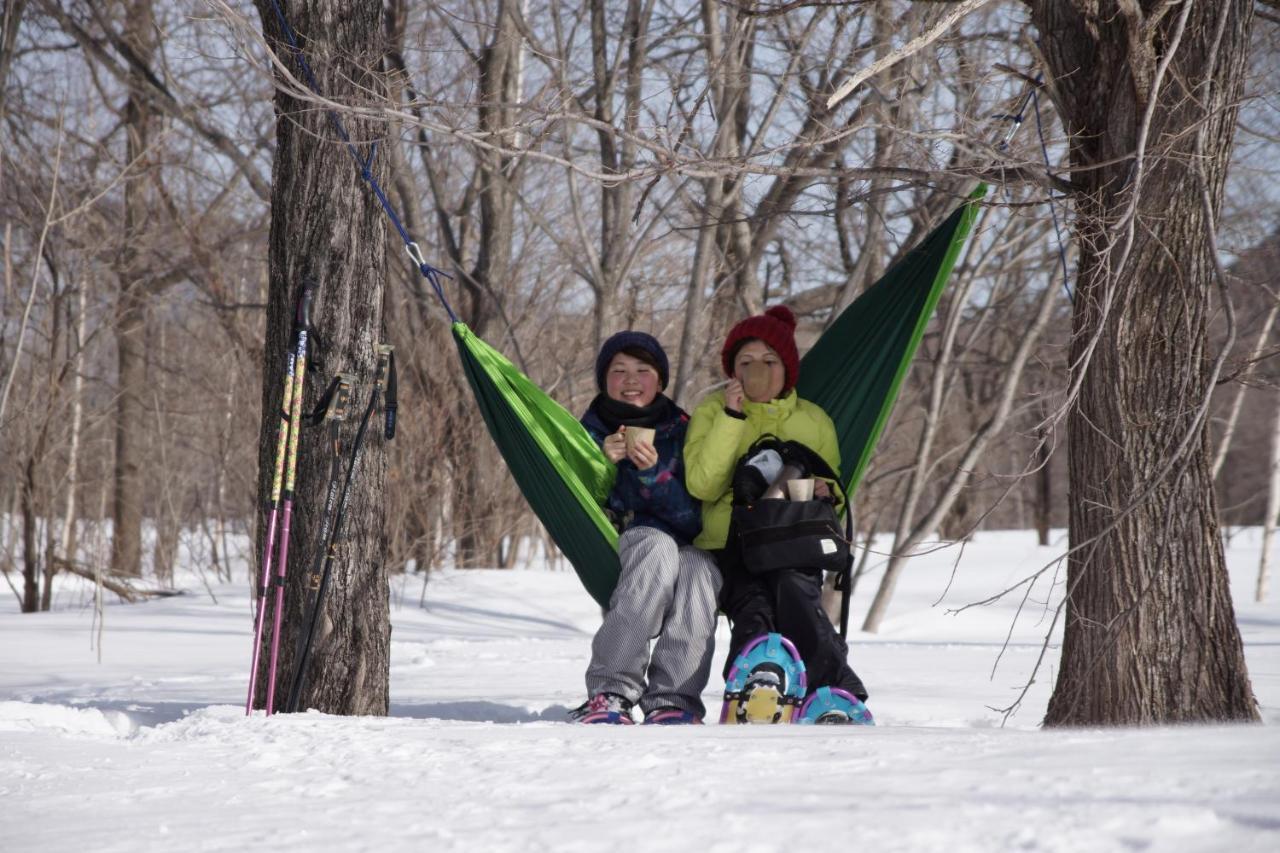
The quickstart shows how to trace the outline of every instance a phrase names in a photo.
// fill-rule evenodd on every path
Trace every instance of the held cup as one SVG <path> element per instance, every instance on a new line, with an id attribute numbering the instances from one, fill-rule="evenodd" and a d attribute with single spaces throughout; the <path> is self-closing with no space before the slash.
<path id="1" fill-rule="evenodd" d="M 655 438 L 655 432 L 654 428 L 628 426 L 624 432 L 624 436 L 628 453 L 632 452 L 637 443 L 645 442 L 652 446 Z"/>
<path id="2" fill-rule="evenodd" d="M 766 399 L 769 391 L 770 369 L 768 365 L 761 361 L 755 361 L 748 364 L 743 368 L 741 380 L 743 385 L 744 392 L 747 398 L 757 402 L 761 402 Z"/>
<path id="3" fill-rule="evenodd" d="M 813 499 L 814 493 L 814 478 L 802 478 L 800 479 L 792 479 L 787 481 L 787 490 L 789 498 L 793 501 L 808 501 Z"/>

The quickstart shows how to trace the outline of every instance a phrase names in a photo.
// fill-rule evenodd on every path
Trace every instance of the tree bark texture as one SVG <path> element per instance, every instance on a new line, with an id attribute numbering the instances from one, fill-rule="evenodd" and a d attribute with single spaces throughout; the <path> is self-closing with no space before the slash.
<path id="1" fill-rule="evenodd" d="M 141 535 L 145 484 L 143 473 L 145 442 L 146 347 L 145 340 L 146 310 L 142 245 L 153 221 L 150 196 L 146 188 L 150 179 L 146 166 L 154 113 L 145 89 L 148 84 L 137 67 L 129 75 L 130 90 L 125 108 L 126 156 L 131 176 L 124 183 L 124 240 L 117 273 L 119 287 L 115 319 L 117 354 L 117 380 L 111 569 L 116 574 L 135 577 L 141 575 Z M 135 0 L 128 9 L 124 38 L 145 68 L 150 65 L 156 49 L 156 28 L 151 0 Z"/>
<path id="2" fill-rule="evenodd" d="M 1070 535 L 1065 631 L 1061 664 L 1045 722 L 1050 725 L 1140 724 L 1258 719 L 1230 595 L 1218 522 L 1204 409 L 1215 355 L 1207 337 L 1215 278 L 1211 230 L 1217 225 L 1249 41 L 1252 0 L 1188 3 L 1040 0 L 1031 5 L 1050 73 L 1050 85 L 1068 131 L 1080 261 L 1073 309 L 1072 378 L 1080 388 L 1069 415 Z"/>
<path id="3" fill-rule="evenodd" d="M 295 301 L 305 278 L 316 282 L 303 410 L 309 413 L 334 374 L 354 373 L 359 382 L 341 436 L 344 475 L 358 423 L 370 399 L 383 323 L 383 290 L 386 261 L 386 228 L 378 202 L 362 181 L 359 167 L 337 136 L 326 111 L 277 91 L 275 102 L 277 120 L 270 231 L 268 317 L 262 395 L 264 417 L 259 437 L 259 494 L 263 507 L 269 502 L 283 381 Z M 385 505 L 386 459 L 379 412 L 373 414 L 356 468 L 326 598 L 319 620 L 299 708 L 346 715 L 385 714 L 389 706 L 389 599 L 385 560 Z M 354 106 L 377 103 L 386 85 L 378 70 L 382 49 L 380 4 L 349 0 L 280 3 L 326 98 Z M 304 428 L 300 439 L 275 706 L 284 707 L 305 627 L 310 577 L 317 554 L 332 452 L 326 427 Z M 385 126 L 347 115 L 340 118 L 362 159 L 385 137 Z M 257 3 L 265 34 L 285 64 L 304 80 L 268 0 Z M 270 630 L 265 633 L 256 705 L 264 704 Z M 371 165 L 374 178 L 385 184 L 388 170 L 380 145 Z M 259 528 L 257 551 L 260 555 L 266 531 Z"/>

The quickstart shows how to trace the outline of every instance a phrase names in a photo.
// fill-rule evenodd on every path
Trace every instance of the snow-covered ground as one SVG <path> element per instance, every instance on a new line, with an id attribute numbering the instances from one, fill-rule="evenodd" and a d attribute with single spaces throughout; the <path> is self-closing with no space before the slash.
<path id="1" fill-rule="evenodd" d="M 1059 731 L 1039 730 L 1057 662 L 1057 636 L 1019 710 L 1002 726 L 1002 714 L 1029 678 L 1051 620 L 1047 576 L 1014 621 L 1021 595 L 956 614 L 956 608 L 987 597 L 1051 560 L 1058 550 L 1037 548 L 1032 532 L 984 533 L 970 544 L 915 559 L 901 581 L 888 619 L 879 635 L 853 634 L 851 660 L 871 691 L 876 728 L 573 726 L 561 720 L 583 697 L 582 678 L 599 613 L 571 572 L 532 567 L 510 571 L 447 571 L 432 575 L 421 607 L 422 577 L 397 580 L 393 596 L 392 713 L 389 718 L 341 718 L 315 714 L 245 718 L 243 707 L 252 626 L 247 582 L 207 587 L 193 570 L 186 572 L 185 595 L 132 606 L 108 605 L 99 664 L 88 591 L 78 579 L 66 578 L 53 613 L 20 615 L 12 595 L 0 604 L 0 848 L 6 851 L 337 850 L 771 851 L 775 850 L 944 851 L 1278 850 L 1280 840 L 1280 603 L 1251 603 L 1258 553 L 1257 534 L 1248 530 L 1230 539 L 1229 558 L 1252 682 L 1267 725 Z M 879 580 L 863 579 L 853 609 L 856 628 Z M 705 699 L 716 710 L 722 682 L 714 675 Z"/>

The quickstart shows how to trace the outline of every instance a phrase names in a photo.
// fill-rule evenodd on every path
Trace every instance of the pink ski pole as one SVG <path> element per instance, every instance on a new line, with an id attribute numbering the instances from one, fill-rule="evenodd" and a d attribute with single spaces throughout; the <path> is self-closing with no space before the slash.
<path id="1" fill-rule="evenodd" d="M 246 703 L 246 715 L 251 715 L 260 661 L 260 654 L 270 580 L 271 561 L 274 550 L 289 432 L 289 416 L 295 371 L 296 352 L 291 350 L 288 357 L 282 405 L 282 413 L 279 428 L 269 516 L 265 544 L 261 562 L 262 570 L 257 592 L 257 603 L 250 678 Z"/>
<path id="2" fill-rule="evenodd" d="M 311 285 L 304 285 L 304 293 L 299 305 L 297 320 L 298 337 L 296 364 L 290 421 L 291 427 L 288 446 L 283 494 L 283 517 L 278 558 L 276 562 L 276 580 L 266 712 L 270 716 L 274 711 L 274 699 L 278 669 L 278 658 L 284 599 L 284 592 L 296 476 L 298 445 L 302 424 L 302 402 L 310 321 Z"/>
<path id="3" fill-rule="evenodd" d="M 249 685 L 246 703 L 246 716 L 252 713 L 261 656 L 261 650 L 271 576 L 271 564 L 275 546 L 284 477 L 287 467 L 290 473 L 290 498 L 292 490 L 292 472 L 296 464 L 296 455 L 291 459 L 287 458 L 291 447 L 296 454 L 296 443 L 289 439 L 298 430 L 290 426 L 299 422 L 293 418 L 293 411 L 301 406 L 302 373 L 305 369 L 306 335 L 305 328 L 295 326 L 295 345 L 288 355 L 282 400 L 266 538 L 261 563 L 261 579 L 259 583 Z M 312 285 L 304 285 L 304 291 L 300 300 L 298 318 L 309 316 Z"/>

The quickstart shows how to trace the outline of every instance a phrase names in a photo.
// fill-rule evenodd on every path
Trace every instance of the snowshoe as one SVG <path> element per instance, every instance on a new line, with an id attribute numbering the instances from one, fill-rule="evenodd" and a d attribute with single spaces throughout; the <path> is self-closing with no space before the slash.
<path id="1" fill-rule="evenodd" d="M 870 711 L 863 702 L 844 689 L 823 686 L 817 689 L 802 705 L 795 721 L 799 724 L 840 725 L 875 725 L 874 719 Z"/>
<path id="2" fill-rule="evenodd" d="M 586 724 L 613 724 L 630 725 L 634 724 L 631 714 L 632 702 L 624 697 L 610 693 L 601 693 L 589 699 L 581 705 L 569 712 L 570 721 Z"/>
<path id="3" fill-rule="evenodd" d="M 653 709 L 645 716 L 644 725 L 669 725 L 692 724 L 699 725 L 703 723 L 702 719 L 691 712 L 672 707 Z"/>
<path id="4" fill-rule="evenodd" d="M 806 689 L 805 665 L 794 645 L 780 634 L 772 633 L 755 638 L 747 644 L 735 660 L 727 678 L 720 724 L 767 724 L 792 722 Z"/>

